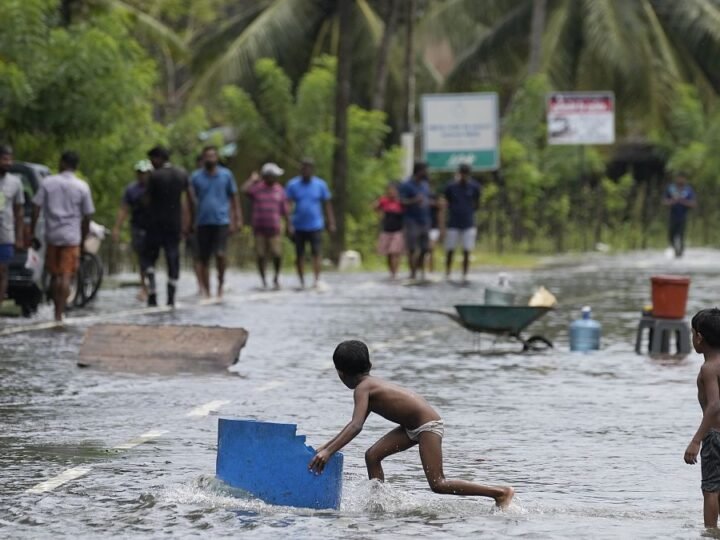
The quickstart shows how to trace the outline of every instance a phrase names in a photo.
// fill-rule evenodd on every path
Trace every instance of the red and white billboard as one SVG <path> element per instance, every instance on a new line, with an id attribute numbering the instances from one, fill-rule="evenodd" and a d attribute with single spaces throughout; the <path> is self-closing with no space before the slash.
<path id="1" fill-rule="evenodd" d="M 614 94 L 610 92 L 563 92 L 548 94 L 547 102 L 548 143 L 552 145 L 594 145 L 613 144 L 615 140 L 615 111 Z"/>

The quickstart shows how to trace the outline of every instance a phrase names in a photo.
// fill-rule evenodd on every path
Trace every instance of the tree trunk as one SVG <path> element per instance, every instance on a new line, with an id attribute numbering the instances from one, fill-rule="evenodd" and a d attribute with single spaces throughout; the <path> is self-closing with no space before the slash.
<path id="1" fill-rule="evenodd" d="M 405 67 L 406 83 L 405 94 L 407 107 L 404 125 L 405 131 L 414 134 L 415 130 L 415 89 L 416 85 L 415 64 L 415 55 L 414 28 L 417 9 L 416 0 L 406 0 L 407 4 L 407 26 L 405 58 Z"/>
<path id="2" fill-rule="evenodd" d="M 338 0 L 339 31 L 338 58 L 336 78 L 335 120 L 333 162 L 332 170 L 333 174 L 334 207 L 336 218 L 336 225 L 337 229 L 332 240 L 332 255 L 337 263 L 341 254 L 345 249 L 346 229 L 347 193 L 347 183 L 348 163 L 347 153 L 348 109 L 350 101 L 351 58 L 352 50 L 352 9 L 354 0 Z"/>
<path id="3" fill-rule="evenodd" d="M 375 89 L 372 102 L 372 108 L 375 110 L 384 110 L 388 73 L 388 58 L 391 40 L 397 25 L 399 0 L 387 0 L 387 16 L 382 38 L 378 53 L 377 59 L 375 79 Z"/>
<path id="4" fill-rule="evenodd" d="M 530 49 L 530 54 L 528 66 L 528 74 L 533 75 L 539 72 L 542 59 L 542 39 L 545 28 L 545 24 L 547 9 L 547 0 L 533 0 L 533 6 L 531 26 Z"/>
<path id="5" fill-rule="evenodd" d="M 75 0 L 62 0 L 60 7 L 60 14 L 62 26 L 67 27 L 72 24 L 73 5 L 75 2 Z"/>

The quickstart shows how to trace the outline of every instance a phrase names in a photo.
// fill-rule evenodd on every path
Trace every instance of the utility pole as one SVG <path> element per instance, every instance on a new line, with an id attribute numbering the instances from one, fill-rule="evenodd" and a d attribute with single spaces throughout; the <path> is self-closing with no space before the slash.
<path id="1" fill-rule="evenodd" d="M 337 58 L 333 163 L 332 168 L 334 199 L 334 209 L 336 216 L 336 230 L 332 240 L 332 254 L 335 261 L 339 261 L 340 254 L 345 250 L 346 234 L 347 190 L 347 175 L 348 171 L 347 152 L 347 136 L 348 124 L 347 113 L 350 102 L 351 64 L 352 44 L 351 40 L 352 12 L 354 0 L 337 0 L 339 24 L 339 38 Z"/>

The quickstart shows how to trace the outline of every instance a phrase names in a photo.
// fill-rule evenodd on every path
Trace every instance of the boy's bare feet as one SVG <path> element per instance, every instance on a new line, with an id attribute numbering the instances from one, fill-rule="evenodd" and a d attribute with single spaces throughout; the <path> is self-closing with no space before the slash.
<path id="1" fill-rule="evenodd" d="M 501 509 L 507 509 L 509 506 L 514 496 L 514 489 L 511 487 L 505 487 L 507 488 L 502 488 L 505 494 L 495 499 L 497 508 L 498 507 Z"/>

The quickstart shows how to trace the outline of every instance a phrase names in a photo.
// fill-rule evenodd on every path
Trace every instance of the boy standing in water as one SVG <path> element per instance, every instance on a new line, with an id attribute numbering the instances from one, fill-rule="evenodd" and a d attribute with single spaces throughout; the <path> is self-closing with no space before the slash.
<path id="1" fill-rule="evenodd" d="M 365 457 L 369 478 L 384 481 L 384 474 L 381 463 L 386 457 L 408 449 L 418 444 L 422 464 L 430 487 L 435 493 L 446 494 L 483 496 L 493 498 L 500 509 L 508 507 L 514 495 L 512 487 L 498 487 L 486 486 L 463 480 L 446 479 L 443 472 L 442 453 L 443 421 L 435 410 L 421 397 L 405 389 L 370 375 L 371 363 L 366 345 L 359 341 L 346 341 L 338 345 L 332 358 L 341 381 L 349 388 L 354 390 L 355 406 L 351 420 L 340 433 L 327 443 L 319 447 L 308 467 L 320 474 L 331 456 L 345 446 L 360 433 L 368 415 L 372 412 L 400 425 L 378 440 L 366 453 Z"/>
<path id="2" fill-rule="evenodd" d="M 704 500 L 704 525 L 709 528 L 717 528 L 720 506 L 719 496 L 720 492 L 720 325 L 720 309 L 714 308 L 699 311 L 691 321 L 693 345 L 696 352 L 704 355 L 704 361 L 697 379 L 698 399 L 703 412 L 702 422 L 687 448 L 683 458 L 687 464 L 696 464 L 699 451 L 701 457 L 702 489 Z"/>

